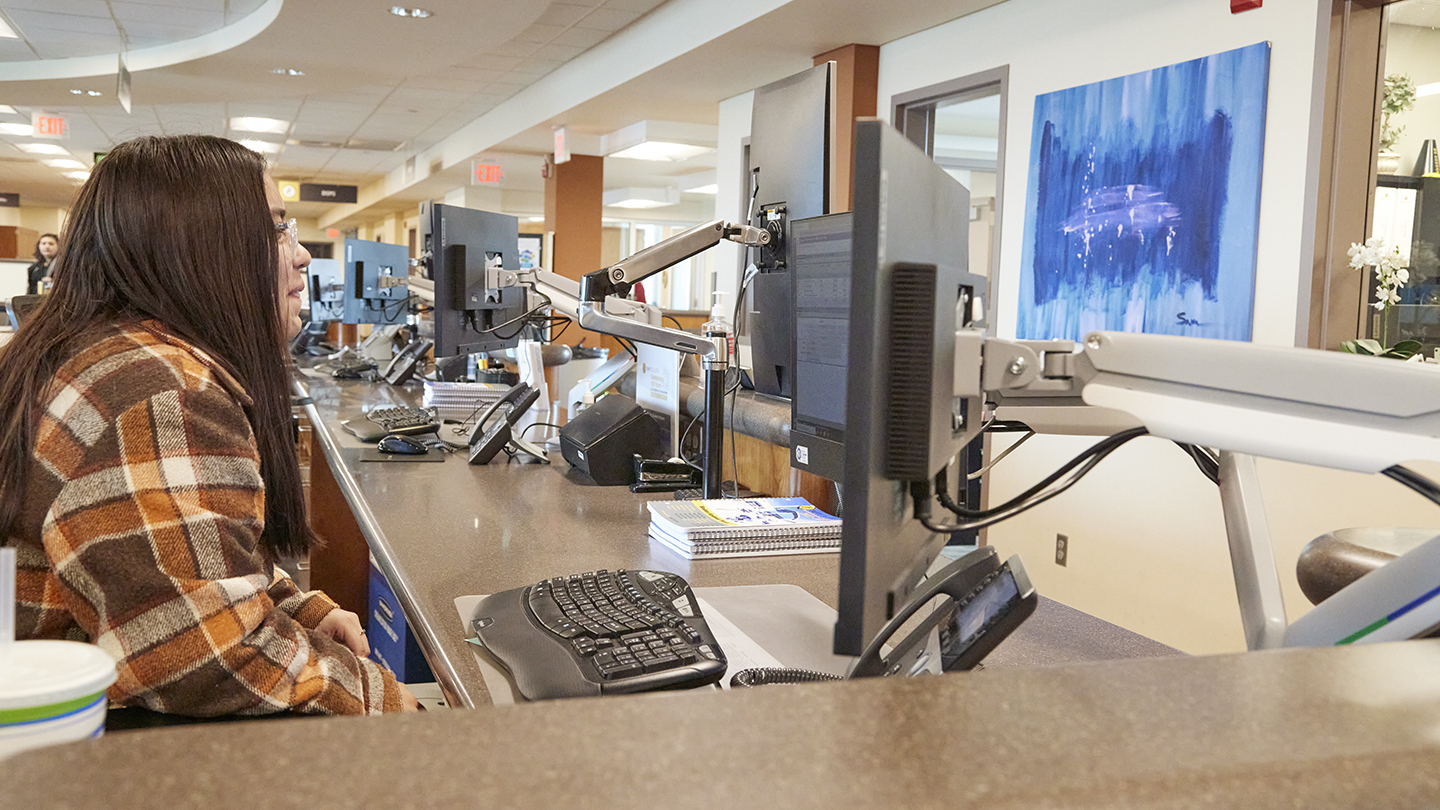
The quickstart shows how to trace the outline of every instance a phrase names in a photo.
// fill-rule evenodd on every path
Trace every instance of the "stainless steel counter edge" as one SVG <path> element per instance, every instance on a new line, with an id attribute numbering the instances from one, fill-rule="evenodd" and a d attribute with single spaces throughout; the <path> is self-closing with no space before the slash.
<path id="1" fill-rule="evenodd" d="M 313 401 L 302 406 L 316 434 L 320 439 L 322 450 L 343 495 L 350 507 L 380 571 L 385 576 L 396 596 L 409 628 L 414 631 L 420 648 L 450 706 L 454 707 L 475 708 L 474 700 L 447 658 L 441 652 L 437 632 L 420 610 L 412 585 L 396 565 L 390 545 L 350 471 L 342 459 L 339 446 L 331 432 L 329 424 L 321 417 Z M 294 380 L 294 386 L 303 398 L 308 398 L 308 389 L 302 380 Z"/>

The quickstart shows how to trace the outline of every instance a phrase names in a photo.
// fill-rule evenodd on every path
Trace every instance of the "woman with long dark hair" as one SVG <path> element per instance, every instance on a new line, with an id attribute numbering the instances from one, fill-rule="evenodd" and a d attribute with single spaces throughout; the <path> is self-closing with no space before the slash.
<path id="1" fill-rule="evenodd" d="M 34 252 L 35 261 L 27 269 L 27 294 L 34 295 L 41 291 L 42 285 L 51 281 L 51 267 L 59 250 L 59 237 L 54 234 L 49 233 L 39 236 Z"/>
<path id="2" fill-rule="evenodd" d="M 306 551 L 312 543 L 292 436 L 285 342 L 298 331 L 306 254 L 261 156 L 231 141 L 207 136 L 144 137 L 116 146 L 81 188 L 64 229 L 63 269 L 47 299 L 0 352 L 0 542 L 17 548 L 19 563 L 17 634 L 23 638 L 64 638 L 97 643 L 118 661 L 119 679 L 109 692 L 113 702 L 178 715 L 306 713 L 361 714 L 414 708 L 414 698 L 389 672 L 364 658 L 369 648 L 357 618 L 318 592 L 303 593 L 273 563 Z"/>

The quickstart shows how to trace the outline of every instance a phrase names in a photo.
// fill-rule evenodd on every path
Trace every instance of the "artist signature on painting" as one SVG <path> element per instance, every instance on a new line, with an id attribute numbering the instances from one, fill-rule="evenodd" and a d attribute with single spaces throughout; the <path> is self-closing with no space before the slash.
<path id="1" fill-rule="evenodd" d="M 1206 325 L 1196 319 L 1187 317 L 1186 312 L 1179 312 L 1177 315 L 1177 321 L 1178 325 L 1187 326 L 1204 326 Z"/>

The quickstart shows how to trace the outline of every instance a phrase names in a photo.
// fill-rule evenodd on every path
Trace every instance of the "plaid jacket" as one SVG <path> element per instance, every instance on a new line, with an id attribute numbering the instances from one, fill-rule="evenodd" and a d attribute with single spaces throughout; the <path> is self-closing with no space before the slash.
<path id="1" fill-rule="evenodd" d="M 30 465 L 20 534 L 6 541 L 19 551 L 17 634 L 22 638 L 65 638 L 96 643 L 118 660 L 119 678 L 108 694 L 113 701 L 181 715 L 263 714 L 291 710 L 307 713 L 360 714 L 401 710 L 401 699 L 392 674 L 312 629 L 336 605 L 319 592 L 304 593 L 266 561 L 258 546 L 264 518 L 264 491 L 256 445 L 244 408 L 252 402 L 239 384 L 206 354 L 150 323 L 106 326 L 58 371 L 47 396 Z"/>

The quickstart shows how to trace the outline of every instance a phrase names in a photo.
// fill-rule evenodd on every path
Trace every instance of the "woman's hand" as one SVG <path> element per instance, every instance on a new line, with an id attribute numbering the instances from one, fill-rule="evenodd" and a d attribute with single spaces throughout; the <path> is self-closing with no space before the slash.
<path id="1" fill-rule="evenodd" d="M 367 657 L 370 651 L 370 645 L 356 613 L 337 608 L 326 615 L 315 628 L 317 632 L 345 645 L 359 657 Z"/>

